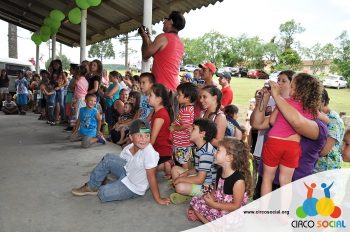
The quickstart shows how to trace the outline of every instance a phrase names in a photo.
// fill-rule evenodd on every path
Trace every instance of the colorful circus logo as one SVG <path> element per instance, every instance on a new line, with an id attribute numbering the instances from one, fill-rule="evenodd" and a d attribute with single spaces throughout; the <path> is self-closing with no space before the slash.
<path id="1" fill-rule="evenodd" d="M 336 206 L 335 205 L 333 201 L 330 197 L 330 188 L 333 186 L 334 182 L 332 182 L 328 187 L 326 183 L 322 183 L 321 186 L 323 189 L 325 197 L 318 199 L 314 197 L 313 196 L 313 191 L 316 187 L 316 183 L 312 183 L 309 187 L 305 182 L 304 185 L 306 186 L 307 190 L 307 199 L 304 201 L 302 206 L 298 207 L 296 211 L 296 215 L 300 218 L 304 218 L 308 216 L 314 216 L 318 215 L 325 216 L 329 216 L 332 218 L 337 218 L 341 215 L 341 211 L 340 207 Z"/>

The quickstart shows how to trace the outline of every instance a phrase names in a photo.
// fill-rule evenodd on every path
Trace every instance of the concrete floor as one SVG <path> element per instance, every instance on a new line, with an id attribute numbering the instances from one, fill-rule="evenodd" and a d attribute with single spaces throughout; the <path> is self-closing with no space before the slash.
<path id="1" fill-rule="evenodd" d="M 181 231 L 201 225 L 197 222 L 189 222 L 184 214 L 189 203 L 181 205 L 158 206 L 153 200 L 149 190 L 144 197 L 122 202 L 101 203 L 96 196 L 74 197 L 70 191 L 73 187 L 78 187 L 88 180 L 89 173 L 105 153 L 116 153 L 120 152 L 120 147 L 110 143 L 106 145 L 97 145 L 88 149 L 82 149 L 79 142 L 71 143 L 67 139 L 69 134 L 63 132 L 64 126 L 49 126 L 43 121 L 37 120 L 38 115 L 30 114 L 23 116 L 15 115 L 7 116 L 0 112 L 0 232 L 61 232 L 74 231 L 80 232 L 139 231 Z M 166 183 L 163 177 L 159 173 L 160 190 L 163 196 L 169 196 L 173 191 Z"/>

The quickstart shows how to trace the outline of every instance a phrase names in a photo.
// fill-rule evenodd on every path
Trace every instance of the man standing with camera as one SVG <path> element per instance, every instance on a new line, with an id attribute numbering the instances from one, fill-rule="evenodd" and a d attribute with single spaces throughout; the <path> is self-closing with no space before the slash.
<path id="1" fill-rule="evenodd" d="M 169 89 L 176 92 L 176 88 L 179 84 L 179 78 L 178 78 L 180 62 L 184 54 L 184 47 L 177 33 L 184 28 L 186 22 L 184 16 L 180 12 L 176 11 L 172 11 L 168 17 L 163 19 L 163 29 L 164 33 L 161 34 L 156 37 L 152 43 L 149 32 L 143 25 L 139 29 L 139 33 L 141 36 L 143 41 L 142 48 L 142 57 L 146 60 L 153 56 L 154 59 L 152 68 L 152 72 L 156 78 L 156 83 L 161 83 Z"/>

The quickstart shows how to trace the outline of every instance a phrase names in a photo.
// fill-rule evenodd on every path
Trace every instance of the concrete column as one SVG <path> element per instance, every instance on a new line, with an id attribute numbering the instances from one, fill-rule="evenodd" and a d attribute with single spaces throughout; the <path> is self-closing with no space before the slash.
<path id="1" fill-rule="evenodd" d="M 56 59 L 56 34 L 54 34 L 51 36 L 52 44 L 52 60 Z"/>
<path id="2" fill-rule="evenodd" d="M 143 18 L 143 25 L 147 27 L 149 30 L 151 34 L 152 31 L 152 0 L 144 0 Z M 150 70 L 150 66 L 152 59 L 153 58 L 151 58 L 146 61 L 142 61 L 142 67 L 141 72 L 149 72 Z"/>
<path id="3" fill-rule="evenodd" d="M 86 58 L 86 38 L 87 20 L 87 10 L 81 10 L 81 23 L 80 40 L 80 62 L 84 61 Z"/>
<path id="4" fill-rule="evenodd" d="M 35 64 L 36 73 L 39 73 L 40 72 L 40 68 L 39 61 L 40 63 L 39 59 L 40 45 L 36 45 L 36 60 L 35 58 L 36 66 Z"/>

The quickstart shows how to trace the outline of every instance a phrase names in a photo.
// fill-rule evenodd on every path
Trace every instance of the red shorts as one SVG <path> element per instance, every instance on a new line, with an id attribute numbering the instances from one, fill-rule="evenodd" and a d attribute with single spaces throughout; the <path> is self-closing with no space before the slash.
<path id="1" fill-rule="evenodd" d="M 301 150 L 300 143 L 298 142 L 285 140 L 274 138 L 268 138 L 264 145 L 263 150 L 263 163 L 268 166 L 272 167 L 276 167 L 280 164 L 290 168 L 297 168 L 298 166 L 298 162 L 301 155 Z"/>

